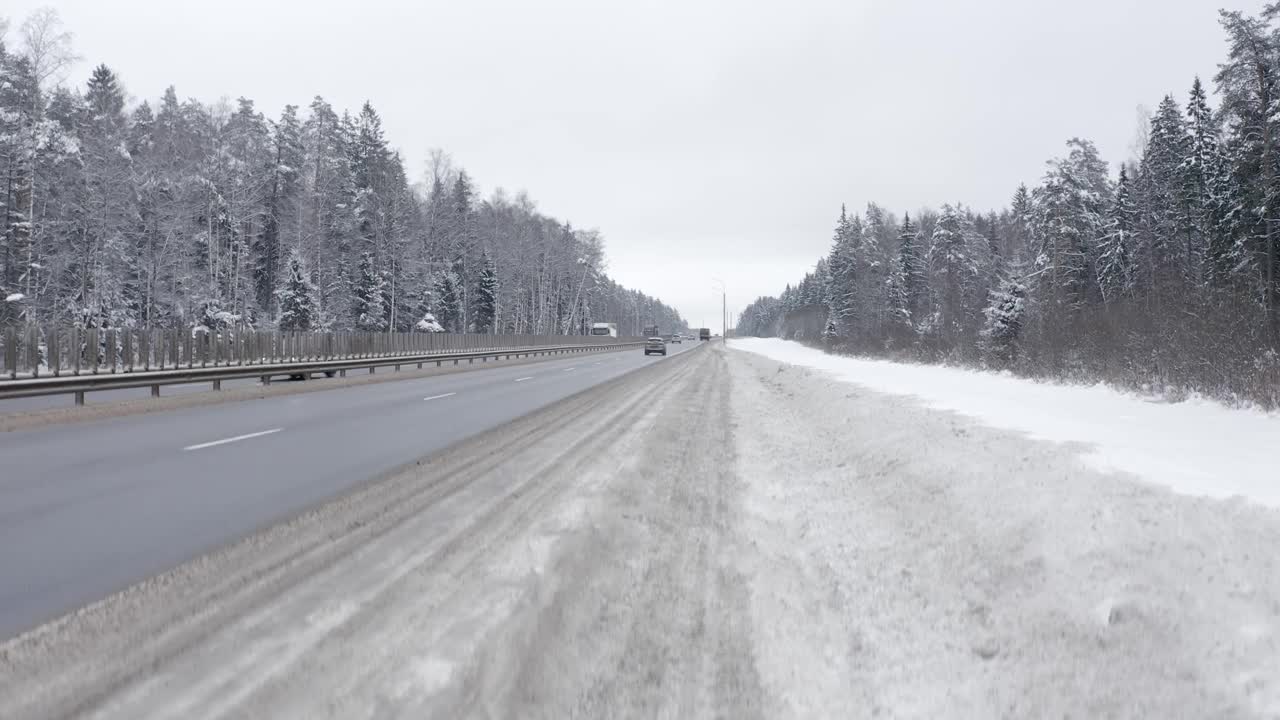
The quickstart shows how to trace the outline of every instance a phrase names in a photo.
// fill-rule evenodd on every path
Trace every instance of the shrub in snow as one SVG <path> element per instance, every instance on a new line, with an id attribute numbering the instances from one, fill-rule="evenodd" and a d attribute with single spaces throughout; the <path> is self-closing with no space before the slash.
<path id="1" fill-rule="evenodd" d="M 193 336 L 218 331 L 232 327 L 241 320 L 241 316 L 221 309 L 216 302 L 209 301 L 204 303 L 198 322 L 192 329 Z"/>
<path id="2" fill-rule="evenodd" d="M 415 329 L 422 332 L 437 333 L 445 332 L 445 328 L 438 323 L 434 315 L 430 313 L 426 313 L 422 319 L 415 325 Z"/>

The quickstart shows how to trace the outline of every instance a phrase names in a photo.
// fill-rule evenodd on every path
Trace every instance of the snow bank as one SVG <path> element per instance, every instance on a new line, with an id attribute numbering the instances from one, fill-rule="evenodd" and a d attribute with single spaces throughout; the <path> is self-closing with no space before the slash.
<path id="1" fill-rule="evenodd" d="M 1153 402 L 1100 385 L 1088 387 L 1042 383 L 1005 375 L 936 366 L 906 364 L 831 355 L 789 340 L 748 338 L 729 341 L 732 348 L 760 354 L 778 361 L 827 372 L 839 380 L 886 393 L 916 396 L 927 406 L 972 416 L 993 427 L 1022 431 L 1038 439 L 1089 444 L 1083 458 L 1096 468 L 1129 472 L 1184 494 L 1222 498 L 1241 496 L 1270 507 L 1280 507 L 1280 468 L 1274 461 L 1275 448 L 1280 446 L 1280 416 L 1259 411 L 1235 409 L 1200 400 L 1171 404 Z"/>
<path id="2" fill-rule="evenodd" d="M 24 299 L 25 295 L 21 293 L 13 293 L 8 295 L 5 299 L 6 302 L 18 302 Z"/>

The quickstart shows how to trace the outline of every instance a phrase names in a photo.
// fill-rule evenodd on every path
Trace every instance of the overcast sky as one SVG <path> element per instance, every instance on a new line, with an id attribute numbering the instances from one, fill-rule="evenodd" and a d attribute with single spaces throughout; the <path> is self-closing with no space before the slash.
<path id="1" fill-rule="evenodd" d="M 718 325 L 719 302 L 712 277 L 725 281 L 731 310 L 799 278 L 827 248 L 841 202 L 859 209 L 873 199 L 896 213 L 955 201 L 986 209 L 1004 206 L 1019 182 L 1034 182 L 1070 136 L 1090 137 L 1113 167 L 1130 155 L 1139 104 L 1154 107 L 1170 91 L 1182 101 L 1196 73 L 1209 82 L 1226 49 L 1215 14 L 1219 5 L 1257 13 L 1263 0 L 840 0 L 833 2 L 530 0 L 493 1 L 280 0 L 6 0 L 2 12 L 17 25 L 32 8 L 47 4 L 59 9 L 85 59 L 69 77 L 78 84 L 99 61 L 116 69 L 134 100 L 156 99 L 168 85 L 204 101 L 247 96 L 272 117 L 288 102 L 305 106 L 319 93 L 337 107 L 357 108 L 367 98 L 383 116 L 388 137 L 420 177 L 429 148 L 442 147 L 473 174 L 482 189 L 527 190 L 544 213 L 604 232 L 611 276 L 674 304 L 693 325 Z"/>

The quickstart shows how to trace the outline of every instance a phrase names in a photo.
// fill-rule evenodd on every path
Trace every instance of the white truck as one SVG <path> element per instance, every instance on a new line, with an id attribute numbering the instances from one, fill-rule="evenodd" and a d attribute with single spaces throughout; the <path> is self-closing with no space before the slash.
<path id="1" fill-rule="evenodd" d="M 614 338 L 618 338 L 618 328 L 616 323 L 610 323 L 598 322 L 593 324 L 590 334 L 593 336 L 605 336 Z"/>

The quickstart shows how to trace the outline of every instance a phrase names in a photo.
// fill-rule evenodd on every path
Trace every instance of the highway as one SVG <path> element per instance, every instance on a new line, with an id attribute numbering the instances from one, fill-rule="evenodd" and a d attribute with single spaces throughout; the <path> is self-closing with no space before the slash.
<path id="1" fill-rule="evenodd" d="M 323 502 L 443 448 L 638 369 L 665 360 L 637 349 L 519 364 L 479 366 L 473 371 L 249 400 L 0 433 L 0 578 L 0 639 L 7 638 Z M 695 349 L 697 342 L 670 346 L 672 356 Z"/>
<path id="2" fill-rule="evenodd" d="M 1186 495 L 1083 464 L 1081 446 L 1037 439 L 745 349 L 716 342 L 663 359 L 623 354 L 510 366 L 63 427 L 65 446 L 35 444 L 49 432 L 8 435 L 4 453 L 32 444 L 26 462 L 57 467 L 22 485 L 5 475 L 5 527 L 4 608 L 15 598 L 51 598 L 69 586 L 91 599 L 142 575 L 147 579 L 0 643 L 0 717 L 6 720 L 195 718 L 1000 717 L 1275 717 L 1280 697 L 1280 574 L 1274 571 L 1280 516 L 1274 508 Z M 361 484 L 380 468 L 558 395 L 562 398 Z M 242 537 L 176 565 L 217 538 Z M 94 437 L 102 463 L 75 444 Z M 135 422 L 149 437 L 124 443 Z"/>

